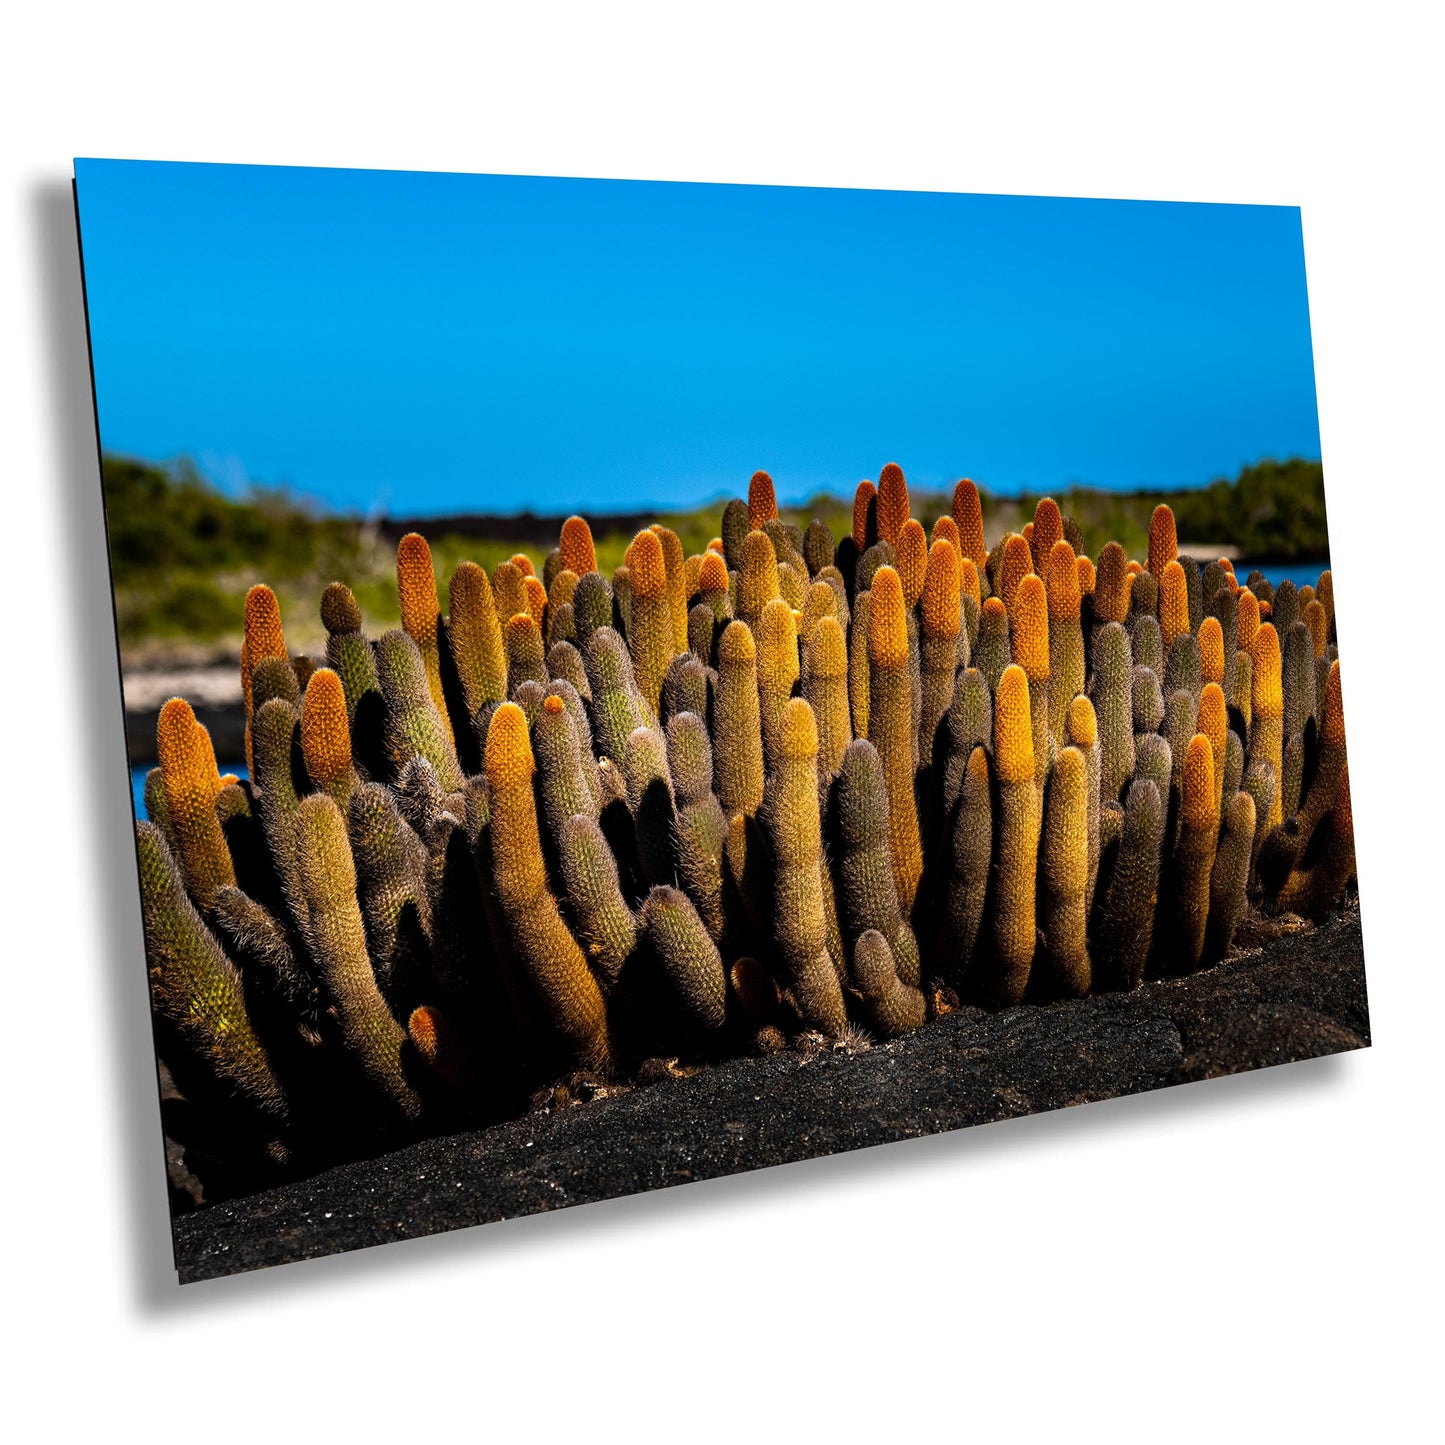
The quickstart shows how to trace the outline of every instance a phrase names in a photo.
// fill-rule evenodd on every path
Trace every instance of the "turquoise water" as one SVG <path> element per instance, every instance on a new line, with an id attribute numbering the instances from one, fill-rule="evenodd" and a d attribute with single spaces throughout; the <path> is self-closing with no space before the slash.
<path id="1" fill-rule="evenodd" d="M 1236 576 L 1242 585 L 1257 565 L 1276 589 L 1283 580 L 1291 580 L 1297 587 L 1316 585 L 1321 572 L 1329 566 L 1328 558 L 1304 563 L 1274 564 L 1258 564 L 1242 559 L 1234 563 Z"/>
<path id="2" fill-rule="evenodd" d="M 149 765 L 130 768 L 130 778 L 136 819 L 145 819 L 144 792 L 146 778 L 150 770 Z M 244 764 L 235 761 L 227 762 L 223 760 L 218 764 L 221 774 L 233 773 L 239 778 L 248 778 L 248 772 Z"/>

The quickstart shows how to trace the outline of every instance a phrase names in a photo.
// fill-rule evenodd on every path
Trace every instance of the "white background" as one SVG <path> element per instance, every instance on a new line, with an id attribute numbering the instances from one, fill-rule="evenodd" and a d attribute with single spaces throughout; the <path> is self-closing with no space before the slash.
<path id="1" fill-rule="evenodd" d="M 1418 1438 L 1437 1429 L 1440 1265 L 1441 889 L 1441 293 L 1439 45 L 1424 34 L 1425 6 L 899 6 L 509 6 L 499 14 L 420 3 L 316 7 L 250 2 L 33 6 L 8 12 L 0 139 L 7 156 L 3 281 L 6 665 L 3 669 L 5 1175 L 0 1317 L 11 1438 L 370 1439 L 484 1437 L 491 1439 L 920 1437 L 1169 1439 Z M 75 154 L 1289 203 L 1303 207 L 1375 1042 L 1369 1052 L 178 1290 L 170 1266 L 69 186 Z"/>

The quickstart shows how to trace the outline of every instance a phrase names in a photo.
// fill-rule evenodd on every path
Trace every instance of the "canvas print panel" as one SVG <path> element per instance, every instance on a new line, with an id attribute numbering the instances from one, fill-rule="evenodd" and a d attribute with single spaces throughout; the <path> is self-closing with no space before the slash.
<path id="1" fill-rule="evenodd" d="M 1298 212 L 1279 209 L 79 161 L 77 183 L 146 938 L 179 1272 L 192 1279 L 1360 1046 L 1368 1042 L 1341 689 Z"/>

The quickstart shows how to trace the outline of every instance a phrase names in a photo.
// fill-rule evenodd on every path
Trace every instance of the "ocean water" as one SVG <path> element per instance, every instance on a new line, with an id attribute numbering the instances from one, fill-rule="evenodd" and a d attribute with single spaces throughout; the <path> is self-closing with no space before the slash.
<path id="1" fill-rule="evenodd" d="M 130 768 L 130 777 L 135 815 L 138 820 L 144 820 L 147 816 L 144 803 L 145 780 L 150 770 L 149 765 Z M 249 776 L 244 763 L 221 760 L 218 765 L 222 775 L 232 773 L 243 779 Z"/>
<path id="2" fill-rule="evenodd" d="M 1251 571 L 1257 567 L 1263 572 L 1271 585 L 1277 588 L 1283 580 L 1291 580 L 1298 588 L 1306 585 L 1315 586 L 1322 571 L 1329 567 L 1328 558 L 1302 563 L 1273 563 L 1259 564 L 1242 559 L 1234 563 L 1235 575 L 1243 585 Z"/>

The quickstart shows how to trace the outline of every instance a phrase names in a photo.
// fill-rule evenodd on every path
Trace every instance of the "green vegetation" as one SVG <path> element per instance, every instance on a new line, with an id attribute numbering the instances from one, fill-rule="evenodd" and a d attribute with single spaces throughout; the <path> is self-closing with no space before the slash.
<path id="1" fill-rule="evenodd" d="M 254 488 L 242 498 L 227 497 L 185 462 L 170 468 L 118 456 L 105 456 L 102 467 L 120 639 L 127 652 L 180 643 L 238 645 L 242 605 L 249 586 L 264 577 L 276 592 L 296 645 L 313 651 L 325 643 L 313 600 L 332 579 L 345 576 L 370 624 L 384 628 L 401 622 L 395 567 L 396 528 L 375 527 L 354 516 L 326 513 L 283 491 Z M 1247 558 L 1312 559 L 1328 556 L 1321 463 L 1295 459 L 1249 467 L 1233 482 L 1221 479 L 1197 491 L 1120 493 L 1078 487 L 1056 495 L 1061 508 L 1078 521 L 1090 551 L 1104 538 L 1117 538 L 1129 555 L 1143 554 L 1147 519 L 1156 502 L 1168 499 L 1183 543 L 1233 544 Z M 465 532 L 428 527 L 428 539 L 438 575 L 447 576 L 466 558 L 490 571 L 519 550 L 533 554 L 537 567 L 556 539 L 557 518 L 538 518 L 534 536 L 508 525 L 506 537 L 486 537 L 482 520 Z M 801 507 L 778 509 L 779 521 L 805 527 L 815 518 L 840 536 L 852 527 L 852 500 L 820 495 Z M 595 523 L 596 568 L 606 577 L 620 564 L 636 530 L 636 518 L 600 518 Z M 717 509 L 710 506 L 660 519 L 678 536 L 684 556 L 701 553 L 719 530 Z M 1038 497 L 1028 494 L 1015 498 L 983 496 L 983 516 L 990 541 L 1032 519 Z M 948 494 L 913 493 L 914 512 L 927 527 L 950 510 Z"/>

